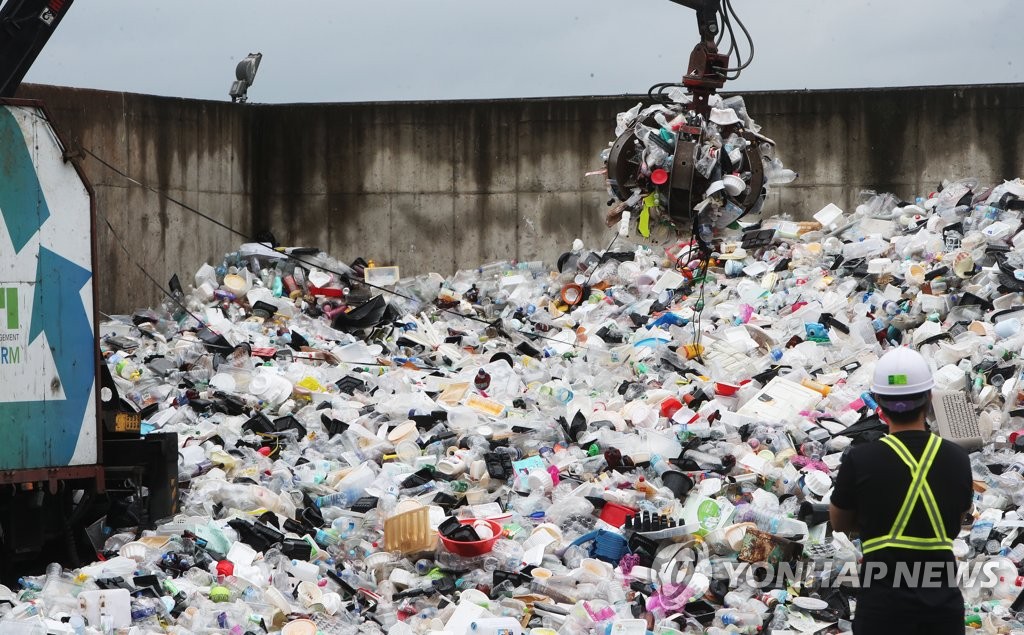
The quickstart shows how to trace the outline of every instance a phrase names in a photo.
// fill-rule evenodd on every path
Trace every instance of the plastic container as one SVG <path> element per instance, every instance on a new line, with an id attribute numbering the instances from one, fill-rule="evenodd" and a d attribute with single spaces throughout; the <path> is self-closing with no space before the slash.
<path id="1" fill-rule="evenodd" d="M 469 542 L 464 542 L 454 541 L 447 538 L 438 531 L 438 536 L 443 546 L 450 552 L 463 557 L 472 557 L 484 555 L 490 552 L 496 543 L 502 536 L 503 530 L 500 524 L 488 519 L 483 520 L 490 526 L 493 536 L 487 539 Z M 464 525 L 472 525 L 480 521 L 479 519 L 464 519 L 459 522 Z"/>
<path id="2" fill-rule="evenodd" d="M 625 524 L 627 517 L 636 515 L 638 511 L 632 508 L 612 502 L 606 502 L 602 508 L 599 516 L 602 521 L 617 528 L 621 527 Z"/>

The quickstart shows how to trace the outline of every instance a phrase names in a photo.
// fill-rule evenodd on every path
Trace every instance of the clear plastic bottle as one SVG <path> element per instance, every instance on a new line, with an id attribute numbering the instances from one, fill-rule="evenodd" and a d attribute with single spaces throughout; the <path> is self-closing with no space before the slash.
<path id="1" fill-rule="evenodd" d="M 573 592 L 567 588 L 561 588 L 549 583 L 534 579 L 530 585 L 530 589 L 535 592 L 548 597 L 557 602 L 569 604 L 575 604 L 577 599 L 568 593 Z"/>
<path id="2" fill-rule="evenodd" d="M 770 185 L 783 185 L 793 182 L 799 175 L 794 171 L 785 167 L 779 159 L 773 159 L 771 163 L 765 170 L 769 187 Z"/>
<path id="3" fill-rule="evenodd" d="M 806 532 L 806 525 L 795 519 L 791 518 L 781 511 L 774 511 L 762 509 L 753 505 L 746 504 L 737 506 L 734 518 L 741 522 L 754 522 L 761 530 L 778 535 L 798 535 Z"/>
<path id="4" fill-rule="evenodd" d="M 499 570 L 511 572 L 516 572 L 522 567 L 524 553 L 522 545 L 513 540 L 501 539 L 495 543 L 489 556 L 486 560 L 493 560 L 494 567 Z"/>
<path id="5" fill-rule="evenodd" d="M 724 627 L 736 626 L 741 628 L 756 627 L 760 627 L 764 620 L 757 613 L 730 608 L 716 610 L 716 615 L 715 622 Z"/>
<path id="6" fill-rule="evenodd" d="M 788 616 L 789 612 L 783 603 L 778 603 L 774 609 L 770 624 L 770 631 L 773 633 L 784 631 L 788 628 Z"/>
<path id="7" fill-rule="evenodd" d="M 319 508 L 338 507 L 348 509 L 358 499 L 353 497 L 347 492 L 336 492 L 338 493 L 319 497 L 315 500 L 316 504 Z"/>
<path id="8" fill-rule="evenodd" d="M 972 526 L 970 533 L 969 542 L 974 549 L 979 552 L 983 551 L 991 533 L 994 525 L 992 520 L 983 516 L 977 519 Z"/>
<path id="9" fill-rule="evenodd" d="M 50 584 L 58 582 L 61 578 L 63 574 L 63 568 L 61 564 L 54 562 L 47 565 L 45 575 L 44 588 Z"/>

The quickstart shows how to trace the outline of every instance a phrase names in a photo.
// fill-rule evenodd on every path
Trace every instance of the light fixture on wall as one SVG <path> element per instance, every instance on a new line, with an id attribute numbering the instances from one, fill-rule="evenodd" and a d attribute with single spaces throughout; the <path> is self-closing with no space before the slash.
<path id="1" fill-rule="evenodd" d="M 246 103 L 248 99 L 247 90 L 253 83 L 262 58 L 262 53 L 251 53 L 240 61 L 236 67 L 236 81 L 233 82 L 229 93 L 233 102 L 240 103 Z"/>

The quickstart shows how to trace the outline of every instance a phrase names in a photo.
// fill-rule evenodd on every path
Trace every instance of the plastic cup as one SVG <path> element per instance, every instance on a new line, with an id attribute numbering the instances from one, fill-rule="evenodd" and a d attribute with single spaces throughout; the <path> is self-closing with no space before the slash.
<path id="1" fill-rule="evenodd" d="M 319 604 L 323 607 L 325 612 L 330 615 L 334 615 L 341 609 L 343 602 L 341 597 L 338 593 L 330 592 L 322 594 Z"/>
<path id="2" fill-rule="evenodd" d="M 412 464 L 417 458 L 421 456 L 422 452 L 418 445 L 413 440 L 403 440 L 395 446 L 395 452 L 400 462 L 407 464 Z"/>
<path id="3" fill-rule="evenodd" d="M 236 274 L 229 274 L 224 277 L 223 284 L 224 288 L 236 296 L 243 296 L 249 289 L 249 282 L 243 277 Z"/>
<path id="4" fill-rule="evenodd" d="M 914 264 L 909 266 L 906 276 L 907 282 L 913 285 L 918 286 L 922 285 L 925 281 L 925 269 L 920 265 Z"/>
<path id="5" fill-rule="evenodd" d="M 318 603 L 322 600 L 323 592 L 317 584 L 309 581 L 303 581 L 298 584 L 296 593 L 299 601 L 304 607 L 308 608 L 313 605 Z"/>
<path id="6" fill-rule="evenodd" d="M 268 602 L 273 606 L 286 614 L 291 612 L 292 608 L 287 600 L 278 588 L 274 586 L 270 586 L 265 590 L 264 594 Z"/>
<path id="7" fill-rule="evenodd" d="M 416 423 L 410 419 L 393 428 L 388 434 L 388 440 L 397 445 L 405 441 L 410 441 L 415 439 L 418 434 Z"/>
<path id="8" fill-rule="evenodd" d="M 281 629 L 281 635 L 317 635 L 318 629 L 314 621 L 307 619 L 298 619 L 290 622 Z"/>
<path id="9" fill-rule="evenodd" d="M 531 571 L 531 576 L 536 580 L 544 581 L 552 577 L 553 573 L 549 569 L 542 567 L 534 567 Z"/>

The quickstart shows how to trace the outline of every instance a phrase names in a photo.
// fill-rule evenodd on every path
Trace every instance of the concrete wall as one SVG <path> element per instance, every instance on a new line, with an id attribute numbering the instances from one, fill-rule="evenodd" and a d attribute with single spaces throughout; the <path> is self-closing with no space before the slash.
<path id="1" fill-rule="evenodd" d="M 796 183 L 773 190 L 766 211 L 787 211 L 798 217 L 808 217 L 830 201 L 850 210 L 856 203 L 858 193 L 866 189 L 893 192 L 907 199 L 934 191 L 943 179 L 977 177 L 984 185 L 1024 176 L 1024 172 L 1024 84 L 987 86 L 754 93 L 746 96 L 748 110 L 763 127 L 763 133 L 775 140 L 785 163 L 801 174 Z"/>
<path id="2" fill-rule="evenodd" d="M 320 246 L 345 261 L 360 256 L 403 266 L 408 273 L 433 270 L 444 273 L 498 259 L 554 259 L 578 236 L 594 247 L 606 245 L 611 233 L 603 225 L 606 197 L 603 180 L 584 173 L 602 167 L 598 155 L 612 138 L 615 115 L 641 99 L 635 96 L 469 102 L 241 105 L 42 86 L 25 86 L 20 96 L 45 99 L 60 127 L 74 140 L 143 183 L 167 193 L 247 235 L 268 228 L 284 243 Z M 773 190 L 765 210 L 807 217 L 830 201 L 851 209 L 861 189 L 889 190 L 906 197 L 933 190 L 942 179 L 975 176 L 988 184 L 1020 175 L 1024 149 L 1024 85 L 873 90 L 758 93 L 746 94 L 748 110 L 778 144 L 782 160 L 802 175 L 795 184 Z M 198 265 L 233 249 L 242 239 L 119 177 L 90 157 L 84 164 L 98 192 L 98 209 L 124 239 L 133 257 L 163 283 L 176 271 L 187 285 Z M 154 304 L 160 296 L 100 220 L 100 309 L 111 313 Z"/>
<path id="3" fill-rule="evenodd" d="M 42 99 L 68 142 L 88 150 L 135 179 L 246 233 L 251 229 L 250 179 L 246 169 L 249 114 L 228 104 L 66 88 L 30 85 L 23 87 L 18 97 Z M 99 310 L 106 313 L 127 312 L 159 303 L 164 297 L 140 268 L 145 268 L 165 289 L 170 276 L 177 272 L 186 286 L 190 285 L 195 271 L 202 262 L 218 259 L 239 244 L 240 239 L 153 193 L 126 180 L 86 153 L 81 160 L 96 193 L 98 257 L 97 267 Z"/>

